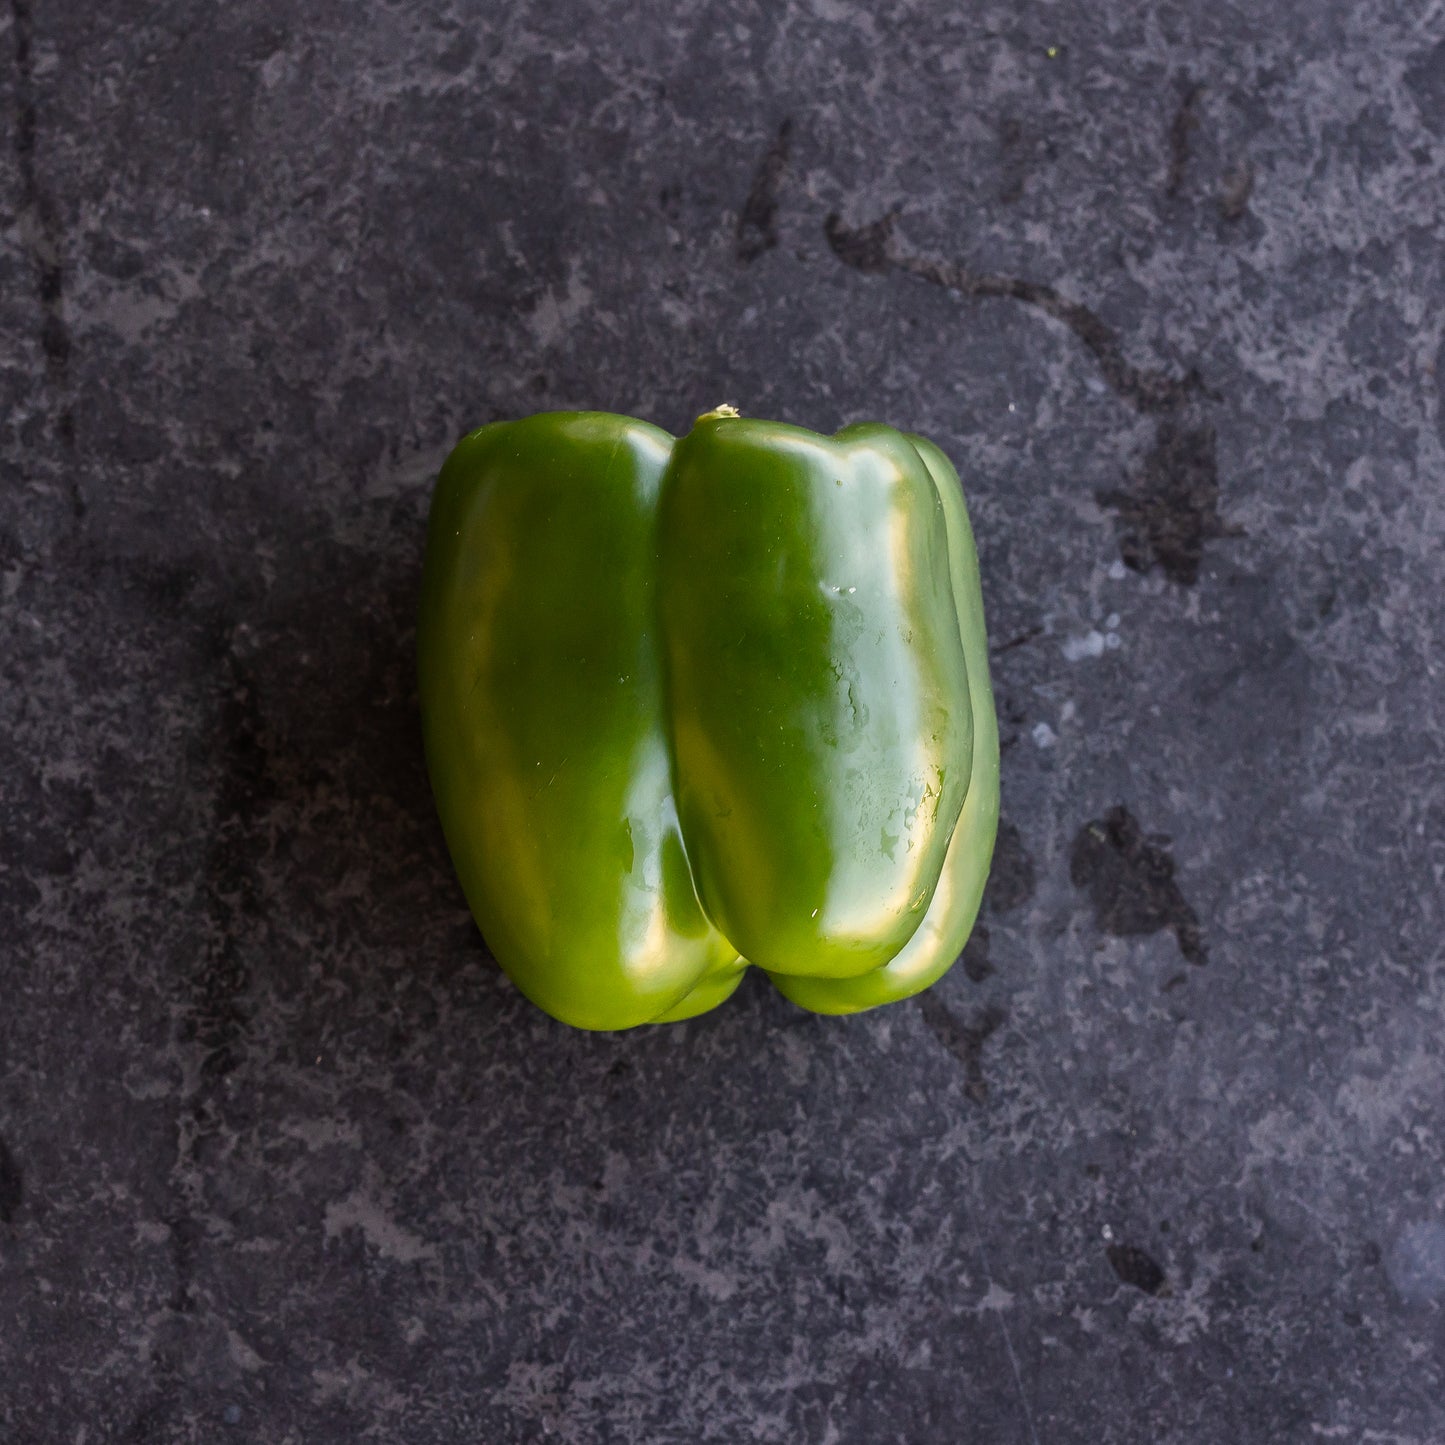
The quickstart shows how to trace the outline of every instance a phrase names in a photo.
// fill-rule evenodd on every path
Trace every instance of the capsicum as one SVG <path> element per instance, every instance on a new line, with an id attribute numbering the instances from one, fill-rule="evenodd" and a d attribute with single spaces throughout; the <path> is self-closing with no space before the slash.
<path id="1" fill-rule="evenodd" d="M 976 550 L 956 471 L 933 443 L 879 424 L 854 424 L 830 437 L 718 407 L 679 438 L 641 420 L 597 412 L 551 413 L 486 425 L 464 437 L 443 466 L 431 504 L 418 625 L 419 686 L 427 764 L 444 833 L 467 900 L 492 953 L 525 996 L 558 1019 L 588 1029 L 617 1029 L 696 1016 L 727 999 L 752 964 L 794 1003 L 825 1014 L 849 1013 L 907 997 L 932 984 L 956 959 L 974 922 L 991 856 L 998 814 L 998 750 Z"/>

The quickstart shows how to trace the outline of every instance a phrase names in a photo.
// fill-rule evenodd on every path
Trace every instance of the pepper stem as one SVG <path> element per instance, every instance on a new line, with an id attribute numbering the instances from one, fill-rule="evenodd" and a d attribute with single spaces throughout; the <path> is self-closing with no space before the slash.
<path id="1" fill-rule="evenodd" d="M 722 403 L 711 410 L 700 415 L 696 418 L 697 422 L 720 419 L 736 419 L 741 415 L 736 407 L 728 403 Z"/>

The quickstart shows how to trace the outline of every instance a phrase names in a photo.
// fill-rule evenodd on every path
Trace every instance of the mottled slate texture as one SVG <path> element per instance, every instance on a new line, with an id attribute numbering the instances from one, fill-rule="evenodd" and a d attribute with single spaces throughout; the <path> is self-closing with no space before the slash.
<path id="1" fill-rule="evenodd" d="M 1445 10 L 1416 0 L 1288 0 L 1277 5 L 996 3 L 356 3 L 8 0 L 0 38 L 0 1439 L 18 1442 L 942 1442 L 1437 1442 L 1445 1437 L 1445 957 L 1442 953 L 1445 459 Z M 1004 735 L 1005 836 L 984 922 L 963 963 L 926 1000 L 846 1022 L 812 1019 L 755 985 L 705 1021 L 619 1037 L 574 1034 L 526 1007 L 489 961 L 451 878 L 418 759 L 411 621 L 429 480 L 450 441 L 476 422 L 551 407 L 624 409 L 676 428 L 719 400 L 820 428 L 876 417 L 933 435 L 960 463 L 979 530 Z"/>

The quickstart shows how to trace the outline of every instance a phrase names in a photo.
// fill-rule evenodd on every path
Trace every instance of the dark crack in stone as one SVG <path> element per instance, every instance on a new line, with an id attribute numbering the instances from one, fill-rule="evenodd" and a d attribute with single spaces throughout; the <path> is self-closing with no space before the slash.
<path id="1" fill-rule="evenodd" d="M 1164 1290 L 1166 1275 L 1163 1269 L 1152 1256 L 1140 1247 L 1125 1243 L 1115 1243 L 1107 1248 L 1107 1258 L 1114 1272 L 1121 1282 L 1147 1294 L 1157 1296 Z"/>
<path id="2" fill-rule="evenodd" d="M 1036 885 L 1036 873 L 1033 858 L 1024 845 L 1020 832 L 1013 823 L 1006 819 L 1000 821 L 984 900 L 989 911 L 995 914 L 1007 913 L 1023 905 L 1033 896 Z"/>
<path id="3" fill-rule="evenodd" d="M 0 1223 L 8 1224 L 12 1223 L 22 1203 L 24 1194 L 24 1180 L 22 1170 L 5 1140 L 0 1137 Z"/>
<path id="4" fill-rule="evenodd" d="M 1166 928 L 1174 931 L 1184 959 L 1199 966 L 1208 961 L 1197 914 L 1183 896 L 1175 880 L 1175 863 L 1162 837 L 1144 835 L 1137 821 L 1122 804 L 1109 809 L 1102 819 L 1089 822 L 1077 834 L 1070 855 L 1070 879 L 1075 886 L 1088 892 L 1099 929 L 1119 937 L 1148 935 Z"/>
<path id="5" fill-rule="evenodd" d="M 939 1043 L 953 1055 L 963 1067 L 965 1076 L 965 1093 L 976 1102 L 986 1102 L 988 1095 L 988 1087 L 983 1073 L 982 1056 L 985 1043 L 1006 1020 L 1006 1012 L 993 1004 L 980 1010 L 971 1022 L 966 1024 L 957 1018 L 933 989 L 920 995 L 920 1004 L 924 1022 Z"/>
<path id="6" fill-rule="evenodd" d="M 827 241 L 834 252 L 844 264 L 864 272 L 882 272 L 889 268 L 890 261 L 888 247 L 897 212 L 888 212 L 876 221 L 857 227 L 848 227 L 837 213 L 831 213 L 825 218 L 824 228 Z"/>
<path id="7" fill-rule="evenodd" d="M 1220 517 L 1215 428 L 1209 424 L 1169 416 L 1160 421 L 1154 444 L 1133 487 L 1098 492 L 1097 501 L 1116 512 L 1120 554 L 1125 565 L 1142 574 L 1157 564 L 1169 579 L 1186 586 L 1196 584 L 1206 541 L 1240 535 L 1238 530 Z"/>
<path id="8" fill-rule="evenodd" d="M 976 924 L 960 956 L 961 964 L 966 976 L 974 983 L 981 983 L 996 971 L 990 957 L 990 934 L 988 928 L 981 924 Z"/>
<path id="9" fill-rule="evenodd" d="M 736 253 L 739 261 L 751 262 L 779 243 L 776 222 L 779 200 L 779 190 L 788 165 L 792 122 L 790 118 L 784 120 L 758 167 L 752 186 L 739 217 L 736 235 Z"/>

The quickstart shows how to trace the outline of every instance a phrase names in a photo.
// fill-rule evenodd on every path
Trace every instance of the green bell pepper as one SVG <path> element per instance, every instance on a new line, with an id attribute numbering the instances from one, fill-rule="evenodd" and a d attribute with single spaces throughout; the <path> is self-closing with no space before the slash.
<path id="1" fill-rule="evenodd" d="M 790 1000 L 820 1013 L 849 1013 L 916 994 L 953 964 L 974 923 L 992 851 L 998 812 L 998 744 L 975 546 L 955 470 L 935 445 L 877 424 L 852 425 L 830 438 L 785 424 L 740 418 L 727 406 L 705 415 L 680 439 L 640 420 L 603 413 L 553 413 L 485 426 L 463 438 L 443 467 L 432 502 L 418 626 L 419 682 L 427 762 L 446 838 L 467 899 L 492 952 L 523 994 L 556 1018 L 587 1029 L 617 1029 L 696 1016 L 728 998 L 751 962 Z"/>

